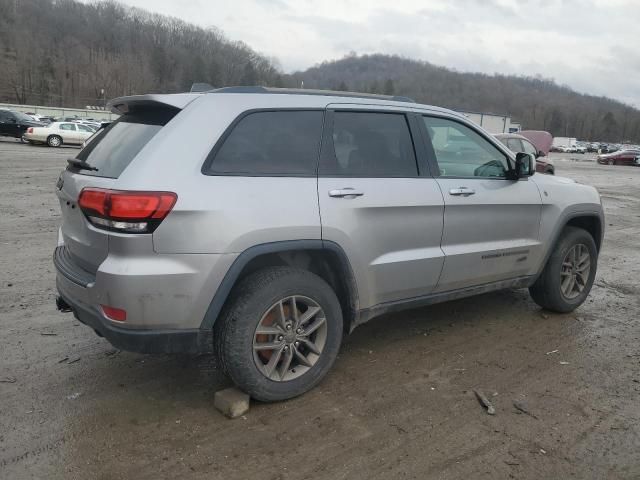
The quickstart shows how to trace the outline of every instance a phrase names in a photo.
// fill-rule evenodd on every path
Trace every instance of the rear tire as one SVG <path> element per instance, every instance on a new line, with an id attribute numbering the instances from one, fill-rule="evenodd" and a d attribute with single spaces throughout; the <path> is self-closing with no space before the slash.
<path id="1" fill-rule="evenodd" d="M 593 237 L 584 229 L 573 227 L 566 227 L 560 237 L 540 276 L 529 289 L 530 295 L 537 304 L 548 310 L 560 313 L 567 313 L 572 311 L 583 303 L 592 288 L 597 268 L 597 249 Z"/>
<path id="2" fill-rule="evenodd" d="M 57 147 L 61 146 L 63 142 L 61 137 L 57 135 L 50 135 L 47 139 L 47 145 L 51 147 Z"/>
<path id="3" fill-rule="evenodd" d="M 301 395 L 318 384 L 331 368 L 338 354 L 342 338 L 343 322 L 341 307 L 333 290 L 323 279 L 308 271 L 286 267 L 273 267 L 260 270 L 243 279 L 234 289 L 226 307 L 214 327 L 214 338 L 216 353 L 224 369 L 236 385 L 255 399 L 267 402 L 285 400 Z"/>

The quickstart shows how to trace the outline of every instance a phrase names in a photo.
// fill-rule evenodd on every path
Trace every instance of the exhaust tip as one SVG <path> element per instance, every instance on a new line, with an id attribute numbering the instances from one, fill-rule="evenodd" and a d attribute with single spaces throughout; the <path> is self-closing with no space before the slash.
<path id="1" fill-rule="evenodd" d="M 57 296 L 56 299 L 56 307 L 60 312 L 67 313 L 72 311 L 71 307 L 61 296 Z"/>

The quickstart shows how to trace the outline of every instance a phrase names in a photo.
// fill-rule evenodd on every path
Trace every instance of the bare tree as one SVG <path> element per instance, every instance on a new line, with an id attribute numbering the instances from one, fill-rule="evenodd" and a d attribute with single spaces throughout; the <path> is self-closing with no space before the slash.
<path id="1" fill-rule="evenodd" d="M 275 64 L 243 43 L 228 41 L 217 29 L 202 29 L 179 20 L 124 6 L 114 1 L 97 1 L 87 4 L 72 0 L 0 0 L 0 101 L 76 107 L 103 103 L 105 97 L 154 92 L 175 92 L 188 90 L 193 82 L 207 82 L 215 86 L 244 84 L 283 85 L 282 76 Z"/>
<path id="2" fill-rule="evenodd" d="M 335 88 L 341 84 L 349 85 L 351 90 L 376 93 L 392 93 L 410 97 L 422 103 L 433 104 L 458 110 L 479 111 L 510 115 L 515 119 L 521 121 L 526 128 L 547 130 L 557 136 L 570 136 L 584 139 L 617 142 L 624 140 L 640 143 L 640 110 L 608 98 L 580 94 L 549 79 L 539 77 L 522 77 L 458 72 L 424 62 L 401 57 L 376 54 L 359 56 L 351 54 L 340 60 L 322 63 L 303 72 L 298 72 L 286 77 L 284 82 L 291 86 L 299 85 L 302 80 L 307 88 Z"/>

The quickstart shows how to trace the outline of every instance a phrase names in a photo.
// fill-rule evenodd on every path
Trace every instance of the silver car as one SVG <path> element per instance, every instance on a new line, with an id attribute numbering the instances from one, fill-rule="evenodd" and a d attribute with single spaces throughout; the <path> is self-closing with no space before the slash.
<path id="1" fill-rule="evenodd" d="M 51 147 L 59 147 L 63 145 L 81 145 L 95 133 L 96 129 L 91 126 L 69 122 L 55 122 L 45 126 L 35 127 L 31 127 L 27 129 L 23 137 L 27 141 L 32 144 L 45 144 Z"/>
<path id="2" fill-rule="evenodd" d="M 560 177 L 535 175 L 535 159 L 525 153 L 515 154 L 462 115 L 402 98 L 303 90 L 233 87 L 204 93 L 123 97 L 110 102 L 111 109 L 122 116 L 95 136 L 61 174 L 56 187 L 63 218 L 54 260 L 57 271 L 58 304 L 120 349 L 142 352 L 216 352 L 233 382 L 260 401 L 277 401 L 301 394 L 320 382 L 336 359 L 343 335 L 377 315 L 506 288 L 528 288 L 535 303 L 555 312 L 570 312 L 583 303 L 593 283 L 604 227 L 601 199 L 594 188 Z"/>

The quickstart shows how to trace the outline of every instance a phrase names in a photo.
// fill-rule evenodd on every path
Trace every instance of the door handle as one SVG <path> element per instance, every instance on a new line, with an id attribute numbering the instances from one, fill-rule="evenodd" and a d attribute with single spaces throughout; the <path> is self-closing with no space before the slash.
<path id="1" fill-rule="evenodd" d="M 364 195 L 364 192 L 355 190 L 355 189 L 350 187 L 346 187 L 341 189 L 334 189 L 329 191 L 328 194 L 330 197 L 343 198 L 348 198 L 352 199 Z"/>
<path id="2" fill-rule="evenodd" d="M 467 187 L 457 187 L 459 188 L 450 189 L 449 193 L 453 196 L 462 196 L 466 197 L 475 194 L 475 190 L 472 189 Z"/>

